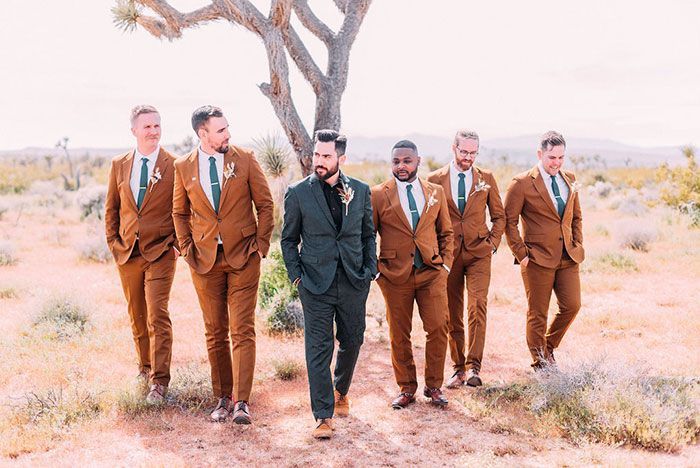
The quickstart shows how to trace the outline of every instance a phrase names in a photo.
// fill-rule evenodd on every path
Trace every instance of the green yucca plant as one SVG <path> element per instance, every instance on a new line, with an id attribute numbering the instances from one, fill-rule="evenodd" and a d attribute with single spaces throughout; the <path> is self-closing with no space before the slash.
<path id="1" fill-rule="evenodd" d="M 273 178 L 278 178 L 284 175 L 289 167 L 291 150 L 288 144 L 277 134 L 270 133 L 260 138 L 253 140 L 258 158 L 269 176 Z"/>

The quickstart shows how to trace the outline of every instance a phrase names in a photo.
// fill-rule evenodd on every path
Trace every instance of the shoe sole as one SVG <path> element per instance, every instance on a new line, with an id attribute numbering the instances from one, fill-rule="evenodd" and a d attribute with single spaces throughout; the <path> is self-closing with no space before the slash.
<path id="1" fill-rule="evenodd" d="M 470 378 L 466 381 L 466 385 L 472 387 L 476 387 L 481 386 L 483 385 L 482 380 L 478 377 L 475 376 Z"/>
<path id="2" fill-rule="evenodd" d="M 332 432 L 331 432 L 327 434 L 315 434 L 312 436 L 316 439 L 321 440 L 326 440 L 331 438 L 332 436 Z"/>
<path id="3" fill-rule="evenodd" d="M 251 419 L 248 417 L 242 416 L 238 416 L 240 417 L 235 417 L 233 420 L 233 422 L 237 424 L 248 425 L 252 423 Z"/>
<path id="4" fill-rule="evenodd" d="M 394 404 L 391 405 L 393 409 L 398 410 L 404 409 L 405 408 L 409 406 L 410 404 L 415 403 L 415 399 L 414 399 L 410 401 L 410 402 L 403 406 L 402 405 Z"/>

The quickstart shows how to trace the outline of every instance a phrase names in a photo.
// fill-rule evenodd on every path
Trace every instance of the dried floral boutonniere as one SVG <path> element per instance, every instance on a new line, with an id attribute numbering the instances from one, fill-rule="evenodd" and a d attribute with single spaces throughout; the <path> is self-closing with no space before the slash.
<path id="1" fill-rule="evenodd" d="M 152 191 L 155 185 L 156 184 L 161 180 L 162 176 L 160 171 L 158 167 L 156 167 L 150 179 L 151 185 L 149 191 Z"/>
<path id="2" fill-rule="evenodd" d="M 231 162 L 224 168 L 224 173 L 225 181 L 226 182 L 231 178 L 236 176 L 235 171 L 235 163 Z"/>
<path id="3" fill-rule="evenodd" d="M 580 191 L 582 187 L 583 187 L 581 183 L 577 181 L 572 181 L 571 184 L 571 189 L 573 193 L 576 193 Z"/>
<path id="4" fill-rule="evenodd" d="M 428 199 L 427 203 L 426 214 L 430 207 L 431 207 L 438 203 L 438 201 L 436 197 L 436 191 L 433 191 L 430 195 L 429 199 Z"/>
<path id="5" fill-rule="evenodd" d="M 348 185 L 342 178 L 341 180 L 342 189 L 341 187 L 338 188 L 338 192 L 342 202 L 345 206 L 345 214 L 347 217 L 350 202 L 354 199 L 354 192 L 353 188 Z"/>
<path id="6" fill-rule="evenodd" d="M 480 177 L 478 182 L 475 186 L 473 191 L 470 195 L 474 194 L 474 193 L 483 191 L 487 191 L 492 187 L 488 184 Z"/>

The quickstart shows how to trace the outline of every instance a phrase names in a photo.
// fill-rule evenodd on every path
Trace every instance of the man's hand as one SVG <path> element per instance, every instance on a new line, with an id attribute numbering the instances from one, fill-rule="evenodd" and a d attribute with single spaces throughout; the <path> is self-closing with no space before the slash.
<path id="1" fill-rule="evenodd" d="M 521 266 L 526 267 L 528 265 L 529 261 L 529 257 L 527 256 L 520 261 Z"/>
<path id="2" fill-rule="evenodd" d="M 301 279 L 302 278 L 298 277 L 292 282 L 293 286 L 297 287 L 301 280 Z"/>
<path id="3" fill-rule="evenodd" d="M 180 255 L 180 251 L 174 246 L 173 245 L 173 249 L 175 256 L 176 260 Z"/>

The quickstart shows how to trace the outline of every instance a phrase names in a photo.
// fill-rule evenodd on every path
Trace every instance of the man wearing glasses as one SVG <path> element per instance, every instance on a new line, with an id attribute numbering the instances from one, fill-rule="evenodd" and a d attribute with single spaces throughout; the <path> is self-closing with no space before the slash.
<path id="1" fill-rule="evenodd" d="M 495 178 L 490 171 L 474 166 L 474 162 L 479 152 L 479 138 L 476 132 L 461 129 L 456 133 L 452 147 L 454 158 L 450 163 L 429 175 L 427 180 L 441 185 L 448 196 L 448 204 L 454 232 L 454 261 L 447 280 L 449 345 L 454 372 L 446 387 L 453 389 L 464 385 L 475 386 L 482 385 L 480 373 L 485 341 L 488 287 L 490 283 L 491 263 L 492 254 L 496 252 L 505 228 L 505 215 Z M 464 300 L 465 278 L 468 297 L 468 341 L 465 352 Z M 492 224 L 490 230 L 486 223 L 486 207 Z"/>

